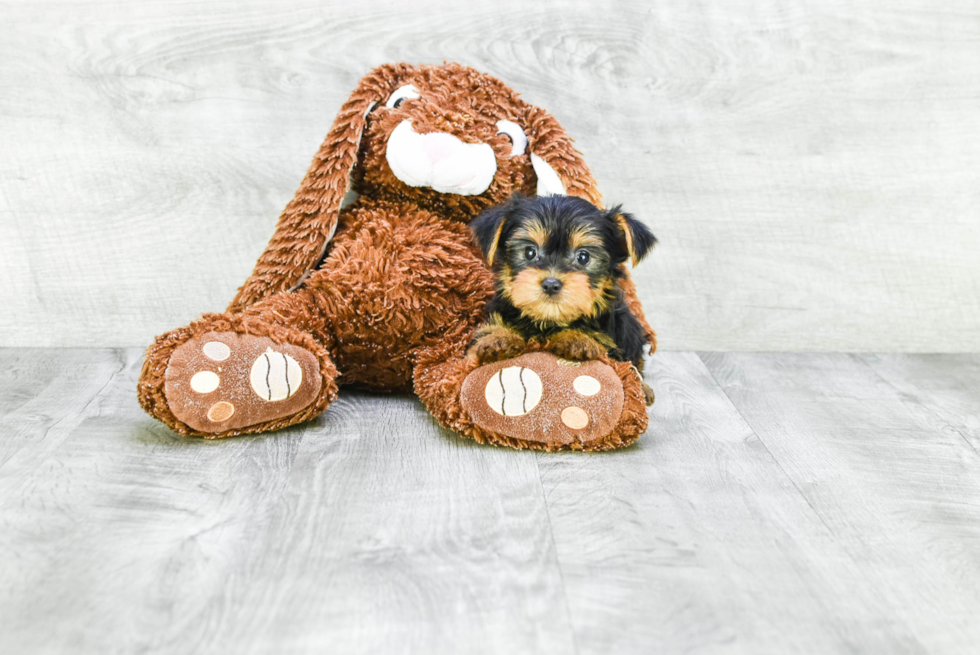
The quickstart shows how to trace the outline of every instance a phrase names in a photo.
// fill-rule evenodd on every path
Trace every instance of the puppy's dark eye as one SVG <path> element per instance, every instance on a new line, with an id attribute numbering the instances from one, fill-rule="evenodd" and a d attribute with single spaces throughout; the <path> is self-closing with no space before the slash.
<path id="1" fill-rule="evenodd" d="M 405 98 L 399 98 L 394 101 L 393 105 L 393 108 L 398 108 L 402 105 L 405 100 Z"/>
<path id="2" fill-rule="evenodd" d="M 527 260 L 531 260 L 535 259 L 537 255 L 537 250 L 533 247 L 526 247 L 524 250 L 524 255 Z"/>
<path id="3" fill-rule="evenodd" d="M 582 266 L 587 266 L 591 259 L 591 255 L 587 251 L 581 250 L 576 254 L 576 259 L 578 263 Z"/>

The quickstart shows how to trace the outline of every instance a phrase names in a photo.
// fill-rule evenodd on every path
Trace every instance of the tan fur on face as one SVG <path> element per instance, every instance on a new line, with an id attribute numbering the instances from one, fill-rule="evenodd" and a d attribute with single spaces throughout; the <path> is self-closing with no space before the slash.
<path id="1" fill-rule="evenodd" d="M 530 240 L 543 249 L 548 237 L 548 233 L 544 226 L 538 221 L 532 221 L 527 224 L 522 226 L 515 231 L 512 238 Z"/>
<path id="2" fill-rule="evenodd" d="M 583 316 L 590 316 L 597 313 L 597 293 L 590 286 L 588 276 L 579 272 L 561 273 L 539 269 L 526 269 L 514 277 L 505 289 L 509 294 L 511 302 L 531 319 L 538 322 L 565 325 Z M 562 290 L 555 296 L 548 296 L 541 287 L 542 281 L 548 277 L 554 277 L 563 283 Z"/>
<path id="3" fill-rule="evenodd" d="M 574 251 L 584 247 L 597 247 L 602 248 L 604 245 L 602 239 L 590 229 L 582 227 L 576 227 L 569 236 L 569 246 Z"/>

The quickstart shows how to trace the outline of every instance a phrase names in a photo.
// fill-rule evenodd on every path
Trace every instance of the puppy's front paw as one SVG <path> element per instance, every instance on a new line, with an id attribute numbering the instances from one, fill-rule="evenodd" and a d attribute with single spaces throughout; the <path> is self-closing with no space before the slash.
<path id="1" fill-rule="evenodd" d="M 645 403 L 648 406 L 652 406 L 655 401 L 655 395 L 653 390 L 646 382 L 642 382 L 642 388 L 644 393 Z"/>
<path id="2" fill-rule="evenodd" d="M 470 355 L 475 356 L 480 365 L 517 357 L 525 351 L 525 341 L 521 336 L 510 330 L 495 330 L 477 339 L 469 351 Z"/>
<path id="3" fill-rule="evenodd" d="M 598 359 L 607 350 L 600 343 L 585 333 L 578 330 L 564 330 L 549 338 L 546 348 L 563 359 L 581 361 Z"/>

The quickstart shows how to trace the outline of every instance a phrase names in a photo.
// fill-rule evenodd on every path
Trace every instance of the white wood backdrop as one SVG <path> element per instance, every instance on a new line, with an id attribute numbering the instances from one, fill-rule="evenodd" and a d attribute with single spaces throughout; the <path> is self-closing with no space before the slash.
<path id="1" fill-rule="evenodd" d="M 0 346 L 143 346 L 157 333 L 224 306 L 246 277 L 343 100 L 361 75 L 379 62 L 456 60 L 496 75 L 559 118 L 577 140 L 610 202 L 620 202 L 650 223 L 663 244 L 637 273 L 644 302 L 665 349 L 755 350 L 978 351 L 980 342 L 980 2 L 793 0 L 778 3 L 723 0 L 588 2 L 501 0 L 491 3 L 288 0 L 275 2 L 32 2 L 0 4 Z"/>

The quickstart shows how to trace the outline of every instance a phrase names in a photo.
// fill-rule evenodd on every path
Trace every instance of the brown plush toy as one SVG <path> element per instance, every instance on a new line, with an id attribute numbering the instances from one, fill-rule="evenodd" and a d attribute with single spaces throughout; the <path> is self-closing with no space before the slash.
<path id="1" fill-rule="evenodd" d="M 147 351 L 137 391 L 143 409 L 181 434 L 214 438 L 275 430 L 316 417 L 335 399 L 340 384 L 373 391 L 414 391 L 443 426 L 478 441 L 519 448 L 604 450 L 628 445 L 644 432 L 648 423 L 640 375 L 632 365 L 605 358 L 581 363 L 561 360 L 547 352 L 548 343 L 532 343 L 521 357 L 483 366 L 463 355 L 469 338 L 483 319 L 483 307 L 493 294 L 493 280 L 466 225 L 481 211 L 517 193 L 575 195 L 599 204 L 595 182 L 567 134 L 550 114 L 525 102 L 499 80 L 461 65 L 423 66 L 393 64 L 380 66 L 362 79 L 339 114 L 253 272 L 224 313 L 203 315 L 199 320 L 160 336 Z M 653 348 L 656 339 L 644 318 L 628 275 L 621 285 Z"/>

